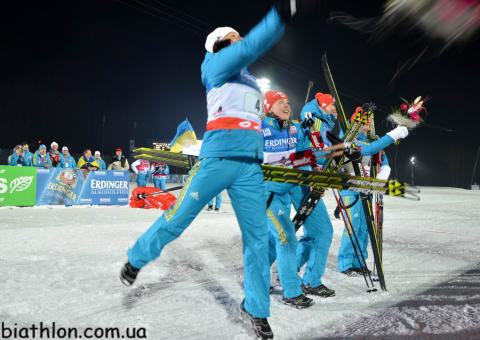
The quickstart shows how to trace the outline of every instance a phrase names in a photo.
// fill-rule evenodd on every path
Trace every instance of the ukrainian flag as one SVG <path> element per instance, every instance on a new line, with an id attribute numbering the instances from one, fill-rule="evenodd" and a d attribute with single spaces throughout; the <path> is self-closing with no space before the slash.
<path id="1" fill-rule="evenodd" d="M 176 135 L 170 143 L 170 152 L 181 152 L 185 149 L 191 148 L 193 146 L 198 146 L 198 142 L 193 128 L 187 119 L 186 119 L 178 125 Z"/>

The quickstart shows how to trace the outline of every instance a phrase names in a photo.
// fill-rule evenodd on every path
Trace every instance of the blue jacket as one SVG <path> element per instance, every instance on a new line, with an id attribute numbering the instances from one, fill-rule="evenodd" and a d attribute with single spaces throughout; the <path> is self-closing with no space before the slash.
<path id="1" fill-rule="evenodd" d="M 41 157 L 41 156 L 38 150 L 37 150 L 34 155 L 33 158 L 33 164 L 35 167 L 46 168 L 46 165 L 49 165 L 49 167 L 52 167 L 52 163 L 48 153 L 46 153 L 44 157 Z"/>
<path id="2" fill-rule="evenodd" d="M 265 117 L 262 123 L 262 132 L 264 136 L 264 160 L 265 164 L 277 161 L 283 158 L 287 158 L 290 153 L 303 151 L 308 149 L 310 143 L 308 138 L 309 130 L 303 129 L 300 123 L 291 122 L 288 128 L 281 129 L 276 119 L 271 117 Z M 266 184 L 266 191 L 282 194 L 289 192 L 293 184 L 278 183 L 269 181 Z"/>
<path id="3" fill-rule="evenodd" d="M 306 112 L 311 112 L 314 117 L 315 117 L 315 121 L 320 119 L 320 127 L 319 131 L 323 141 L 326 146 L 331 146 L 332 142 L 327 138 L 327 132 L 332 131 L 335 125 L 336 120 L 335 116 L 331 114 L 327 114 L 318 104 L 317 100 L 315 98 L 309 102 L 303 107 L 300 115 L 303 121 Z M 325 165 L 328 159 L 324 157 L 324 152 L 319 151 L 315 153 L 317 160 L 318 165 Z"/>
<path id="4" fill-rule="evenodd" d="M 66 158 L 63 154 L 60 154 L 60 165 L 58 165 L 62 168 L 76 168 L 76 161 L 69 153 Z"/>
<path id="5" fill-rule="evenodd" d="M 27 166 L 26 163 L 26 159 L 24 155 L 19 156 L 15 151 L 9 158 L 10 160 L 8 165 L 13 166 Z"/>
<path id="6" fill-rule="evenodd" d="M 28 151 L 24 153 L 24 160 L 25 166 L 33 166 L 33 153 L 32 153 L 29 151 Z"/>
<path id="7" fill-rule="evenodd" d="M 207 52 L 201 67 L 201 78 L 208 94 L 211 90 L 216 89 L 228 83 L 233 83 L 245 85 L 251 88 L 252 96 L 262 98 L 255 79 L 247 70 L 247 67 L 270 49 L 281 37 L 284 31 L 284 25 L 276 10 L 272 9 L 242 40 L 227 47 L 216 53 Z M 203 142 L 199 158 L 214 157 L 245 157 L 262 159 L 263 147 L 263 139 L 259 131 L 253 130 L 232 129 L 209 130 L 204 134 Z M 258 109 L 261 114 L 261 101 Z"/>
<path id="8" fill-rule="evenodd" d="M 100 159 L 95 158 L 95 159 L 99 165 L 100 166 L 99 170 L 106 170 L 107 168 L 105 163 L 103 159 L 100 158 Z"/>
<path id="9" fill-rule="evenodd" d="M 390 136 L 386 135 L 373 142 L 369 141 L 367 135 L 361 131 L 357 136 L 356 144 L 361 147 L 361 152 L 362 156 L 371 156 L 385 149 L 389 146 L 395 142 Z M 387 162 L 388 165 L 388 159 Z"/>
<path id="10" fill-rule="evenodd" d="M 164 176 L 169 175 L 169 168 L 167 164 L 166 163 L 165 168 L 160 167 L 162 166 L 154 167 L 152 164 L 150 171 L 153 177 L 155 178 L 159 178 Z"/>

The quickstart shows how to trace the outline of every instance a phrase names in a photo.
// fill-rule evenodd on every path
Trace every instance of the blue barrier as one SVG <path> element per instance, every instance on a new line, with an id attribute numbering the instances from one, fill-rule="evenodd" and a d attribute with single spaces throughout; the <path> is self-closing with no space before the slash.
<path id="1" fill-rule="evenodd" d="M 129 201 L 129 175 L 128 171 L 92 171 L 88 173 L 79 169 L 51 168 L 53 169 L 37 169 L 37 188 L 36 195 L 37 205 L 67 205 L 67 206 L 79 204 L 106 205 L 126 205 Z"/>
<path id="2" fill-rule="evenodd" d="M 91 171 L 87 177 L 79 198 L 78 204 L 111 205 L 126 205 L 129 201 L 129 173 L 126 171 L 108 171 Z"/>

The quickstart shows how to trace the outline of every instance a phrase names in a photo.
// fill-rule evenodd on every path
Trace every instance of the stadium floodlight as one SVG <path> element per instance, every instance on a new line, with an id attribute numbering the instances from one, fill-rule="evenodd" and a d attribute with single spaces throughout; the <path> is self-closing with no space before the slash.
<path id="1" fill-rule="evenodd" d="M 416 159 L 413 155 L 410 159 L 411 171 L 411 184 L 413 187 L 414 183 L 414 168 Z"/>

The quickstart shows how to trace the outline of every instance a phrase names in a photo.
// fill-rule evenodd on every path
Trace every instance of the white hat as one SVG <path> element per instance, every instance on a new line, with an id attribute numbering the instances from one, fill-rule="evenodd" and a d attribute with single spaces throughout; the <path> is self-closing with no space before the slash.
<path id="1" fill-rule="evenodd" d="M 209 52 L 213 53 L 213 47 L 216 41 L 221 40 L 228 34 L 232 32 L 238 33 L 236 30 L 230 27 L 218 27 L 212 32 L 208 35 L 205 44 L 205 49 Z"/>
<path id="2" fill-rule="evenodd" d="M 56 145 L 58 148 L 58 143 L 56 143 L 55 141 L 51 143 L 51 147 L 53 147 L 53 145 Z"/>
<path id="3" fill-rule="evenodd" d="M 63 146 L 62 149 L 62 151 L 69 151 L 67 146 Z"/>

